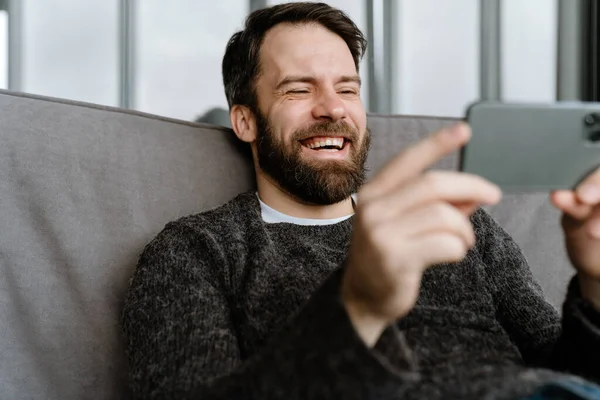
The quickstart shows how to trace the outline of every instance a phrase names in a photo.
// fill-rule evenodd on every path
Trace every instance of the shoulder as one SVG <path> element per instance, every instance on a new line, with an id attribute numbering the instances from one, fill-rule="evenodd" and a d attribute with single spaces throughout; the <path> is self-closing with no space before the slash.
<path id="1" fill-rule="evenodd" d="M 159 252 L 163 253 L 180 254 L 191 251 L 200 251 L 204 253 L 225 247 L 233 242 L 243 240 L 247 226 L 257 219 L 256 213 L 260 218 L 260 209 L 258 201 L 254 193 L 246 192 L 238 195 L 224 204 L 202 212 L 181 217 L 166 224 L 163 228 L 144 248 L 142 256 Z"/>
<path id="2" fill-rule="evenodd" d="M 210 237 L 218 241 L 227 243 L 232 240 L 239 240 L 239 235 L 254 221 L 260 219 L 260 208 L 258 200 L 254 192 L 245 192 L 236 196 L 224 204 L 202 212 L 185 216 L 170 222 L 165 226 L 161 234 L 184 233 L 191 237 Z"/>
<path id="3" fill-rule="evenodd" d="M 162 230 L 143 248 L 139 257 L 135 276 L 150 275 L 154 277 L 169 275 L 172 279 L 176 274 L 197 275 L 212 281 L 220 280 L 227 274 L 227 267 L 231 254 L 240 255 L 238 249 L 244 248 L 236 244 L 243 244 L 246 222 L 254 217 L 247 215 L 255 212 L 252 208 L 252 193 L 243 193 L 222 205 L 203 212 L 182 217 L 166 224 Z"/>

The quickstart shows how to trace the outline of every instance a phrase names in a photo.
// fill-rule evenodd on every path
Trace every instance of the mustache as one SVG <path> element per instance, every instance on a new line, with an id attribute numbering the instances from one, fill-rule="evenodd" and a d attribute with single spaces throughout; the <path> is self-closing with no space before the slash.
<path id="1" fill-rule="evenodd" d="M 357 129 L 353 128 L 346 123 L 342 122 L 336 122 L 326 121 L 324 122 L 319 122 L 298 130 L 294 133 L 293 138 L 296 141 L 302 141 L 313 137 L 322 136 L 332 136 L 341 137 L 352 142 L 358 141 L 359 133 Z"/>

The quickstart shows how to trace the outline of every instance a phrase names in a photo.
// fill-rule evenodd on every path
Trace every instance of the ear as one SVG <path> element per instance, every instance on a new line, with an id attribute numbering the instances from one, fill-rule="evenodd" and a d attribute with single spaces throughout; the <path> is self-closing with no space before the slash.
<path id="1" fill-rule="evenodd" d="M 234 131 L 237 137 L 241 140 L 248 143 L 252 143 L 256 140 L 257 134 L 257 129 L 256 120 L 253 114 L 248 107 L 240 105 L 235 105 L 231 108 L 230 115 L 230 120 Z"/>

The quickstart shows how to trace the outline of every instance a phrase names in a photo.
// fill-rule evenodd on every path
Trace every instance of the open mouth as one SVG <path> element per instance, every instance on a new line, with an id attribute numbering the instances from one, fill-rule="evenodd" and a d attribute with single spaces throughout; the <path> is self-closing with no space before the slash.
<path id="1" fill-rule="evenodd" d="M 300 142 L 303 146 L 315 151 L 324 152 L 337 152 L 342 150 L 346 147 L 349 142 L 348 140 L 342 137 L 313 137 Z"/>

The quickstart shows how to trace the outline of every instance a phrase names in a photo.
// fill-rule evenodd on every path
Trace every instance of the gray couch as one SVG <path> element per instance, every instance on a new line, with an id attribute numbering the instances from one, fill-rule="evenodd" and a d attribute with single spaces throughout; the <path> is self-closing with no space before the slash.
<path id="1" fill-rule="evenodd" d="M 178 121 L 140 113 L 48 98 L 5 92 L 0 94 L 0 399 L 109 399 L 126 398 L 126 363 L 120 338 L 119 311 L 128 281 L 143 246 L 171 220 L 216 206 L 240 192 L 253 188 L 253 173 L 246 149 L 235 140 L 231 131 L 214 126 Z M 572 273 L 565 256 L 557 212 L 550 207 L 546 193 L 531 195 L 510 195 L 490 211 L 523 248 L 537 277 L 553 305 L 560 307 L 567 280 Z M 370 115 L 369 124 L 373 132 L 373 146 L 369 161 L 371 174 L 406 145 L 453 121 L 440 118 Z M 455 155 L 440 162 L 439 168 L 455 168 Z"/>

